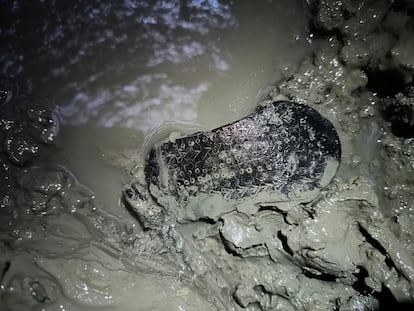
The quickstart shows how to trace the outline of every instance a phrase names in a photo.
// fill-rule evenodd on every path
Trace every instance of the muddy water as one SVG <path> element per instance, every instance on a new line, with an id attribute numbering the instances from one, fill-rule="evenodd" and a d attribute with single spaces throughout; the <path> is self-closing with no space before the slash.
<path id="1" fill-rule="evenodd" d="M 351 1 L 319 0 L 302 2 L 260 1 L 210 1 L 179 2 L 137 1 L 84 3 L 0 1 L 0 66 L 3 76 L 0 80 L 0 310 L 247 310 L 251 311 L 292 310 L 388 310 L 414 301 L 414 133 L 414 112 L 413 3 L 408 0 Z M 144 157 L 149 149 L 166 138 L 172 143 L 183 134 L 208 130 L 247 115 L 260 102 L 264 105 L 283 98 L 312 107 L 335 126 L 343 152 L 338 172 L 327 188 L 315 189 L 317 197 L 310 202 L 274 201 L 274 191 L 252 194 L 246 204 L 222 201 L 226 194 L 203 192 L 193 204 L 174 205 L 178 196 L 146 183 L 156 170 L 144 170 Z M 182 207 L 191 217 L 179 217 Z M 125 184 L 125 200 L 120 199 Z M 51 100 L 37 95 L 49 95 Z"/>
<path id="2" fill-rule="evenodd" d="M 138 37 L 130 53 L 140 57 L 119 61 L 117 70 L 124 81 L 120 84 L 112 75 L 105 57 L 98 66 L 100 72 L 91 72 L 87 75 L 103 74 L 108 76 L 103 82 L 89 83 L 76 88 L 69 103 L 61 107 L 68 126 L 61 143 L 65 146 L 73 144 L 73 155 L 64 154 L 68 160 L 67 166 L 105 202 L 110 202 L 107 207 L 116 206 L 120 187 L 102 181 L 108 179 L 115 181 L 111 170 L 102 165 L 91 170 L 84 168 L 90 163 L 105 162 L 106 153 L 142 147 L 142 138 L 152 141 L 160 138 L 152 132 L 169 133 L 172 127 L 188 131 L 203 128 L 211 128 L 237 119 L 251 111 L 264 94 L 269 85 L 280 77 L 280 70 L 283 66 L 294 65 L 310 50 L 305 34 L 307 18 L 302 3 L 285 1 L 265 2 L 255 6 L 245 1 L 234 3 L 221 3 L 205 5 L 195 9 L 200 18 L 186 31 L 180 28 L 180 23 L 189 22 L 180 16 L 167 17 L 162 15 L 162 7 L 145 18 L 155 18 L 156 22 L 146 30 L 126 35 Z M 96 171 L 109 177 L 96 179 Z M 165 29 L 156 31 L 160 22 Z M 77 139 L 80 131 L 84 139 Z M 180 11 L 179 5 L 172 10 Z M 115 50 L 113 58 L 119 57 Z M 109 194 L 108 188 L 116 190 Z M 140 36 L 149 38 L 141 41 Z M 160 34 L 164 39 L 156 38 Z M 136 65 L 130 66 L 130 61 Z M 90 149 L 95 146 L 95 152 Z"/>
<path id="3" fill-rule="evenodd" d="M 82 182 L 92 188 L 109 209 L 116 206 L 120 188 L 119 175 L 105 164 L 109 152 L 140 147 L 143 138 L 148 138 L 154 130 L 171 125 L 183 123 L 188 130 L 211 128 L 233 121 L 250 112 L 265 93 L 268 86 L 279 79 L 282 68 L 296 64 L 310 49 L 305 33 L 308 19 L 303 1 L 280 1 L 263 1 L 254 5 L 247 1 L 196 1 L 167 3 L 162 1 L 127 1 L 117 4 L 103 3 L 92 5 L 77 3 L 70 7 L 58 4 L 24 5 L 17 1 L 8 7 L 11 19 L 17 17 L 18 23 L 10 23 L 6 33 L 14 55 L 3 56 L 6 73 L 22 76 L 31 90 L 55 98 L 63 116 L 62 134 L 59 138 L 60 153 L 54 154 L 52 160 L 66 165 Z M 38 15 L 26 17 L 30 10 L 35 10 Z M 35 41 L 30 27 L 35 27 Z"/>
<path id="4" fill-rule="evenodd" d="M 0 62 L 2 74 L 9 77 L 18 84 L 18 90 L 13 89 L 13 94 L 33 93 L 48 96 L 54 100 L 61 116 L 59 133 L 52 144 L 33 152 L 33 156 L 15 166 L 2 159 L 3 202 L 1 243 L 2 265 L 1 310 L 87 310 L 91 307 L 101 307 L 106 310 L 214 310 L 227 303 L 215 300 L 191 287 L 191 283 L 178 280 L 176 271 L 139 257 L 139 250 L 125 250 L 119 243 L 132 243 L 130 239 L 140 230 L 135 218 L 131 217 L 120 200 L 122 188 L 128 179 L 131 157 L 145 149 L 144 143 L 159 139 L 175 129 L 185 132 L 212 128 L 235 120 L 249 113 L 267 93 L 268 86 L 281 78 L 281 71 L 287 67 L 294 67 L 311 49 L 306 33 L 308 21 L 306 4 L 302 1 L 210 1 L 125 1 L 121 2 L 101 1 L 91 5 L 83 1 L 72 1 L 70 5 L 55 1 L 34 3 L 19 1 L 1 2 L 1 33 Z"/>

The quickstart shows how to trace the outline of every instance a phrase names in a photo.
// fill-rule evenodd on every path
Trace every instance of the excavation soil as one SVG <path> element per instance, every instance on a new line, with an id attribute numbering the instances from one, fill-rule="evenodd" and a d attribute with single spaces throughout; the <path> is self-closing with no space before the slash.
<path id="1" fill-rule="evenodd" d="M 149 136 L 144 133 L 153 123 L 143 121 L 141 130 L 129 128 L 114 132 L 98 131 L 81 126 L 69 131 L 59 108 L 50 101 L 24 93 L 16 87 L 15 79 L 3 79 L 0 91 L 2 153 L 0 157 L 1 170 L 0 277 L 0 310 L 216 310 L 375 310 L 399 303 L 411 303 L 414 299 L 414 88 L 413 84 L 414 66 L 414 7 L 409 1 L 358 1 L 358 6 L 352 2 L 317 0 L 308 3 L 313 18 L 306 38 L 313 52 L 295 65 L 279 66 L 278 80 L 254 105 L 288 99 L 311 106 L 332 122 L 338 132 L 342 148 L 341 164 L 335 178 L 312 202 L 304 204 L 267 202 L 253 206 L 230 210 L 217 198 L 211 197 L 206 204 L 215 210 L 215 219 L 207 217 L 182 223 L 170 218 L 160 219 L 158 225 L 144 229 L 135 209 L 122 199 L 122 188 L 136 182 L 145 184 L 144 167 L 146 153 L 154 141 L 163 139 L 172 132 L 193 133 L 195 126 L 170 126 Z M 210 129 L 244 116 L 251 107 L 247 105 L 229 114 L 203 126 Z M 67 167 L 78 161 L 63 151 L 69 147 L 82 149 L 83 164 L 70 172 Z M 100 104 L 84 93 L 79 95 L 63 110 L 68 116 L 75 105 L 90 101 L 98 108 Z M 10 56 L 2 58 L 3 74 L 21 70 Z M 100 159 L 93 159 L 88 148 L 98 139 Z M 111 164 L 104 175 L 95 176 L 99 161 Z M 97 123 L 104 119 L 105 111 L 102 107 L 91 113 Z M 158 211 L 165 207 L 148 200 L 142 208 Z M 194 100 L 203 84 L 190 88 L 191 94 L 184 102 Z M 137 90 L 126 85 L 124 101 Z M 100 192 L 93 189 L 98 180 L 107 186 Z M 74 120 L 80 125 L 84 116 L 79 111 Z M 178 92 L 180 87 L 168 87 L 167 94 Z M 152 80 L 147 77 L 138 82 L 144 85 Z M 56 80 L 63 79 L 56 67 Z M 151 79 L 164 79 L 161 73 Z M 92 9 L 87 14 L 102 14 Z M 143 112 L 149 120 L 152 113 Z M 109 119 L 114 125 L 121 121 Z M 148 98 L 148 108 L 154 103 Z M 215 58 L 223 69 L 224 63 Z M 92 183 L 78 181 L 79 177 Z M 152 25 L 149 17 L 145 25 Z"/>

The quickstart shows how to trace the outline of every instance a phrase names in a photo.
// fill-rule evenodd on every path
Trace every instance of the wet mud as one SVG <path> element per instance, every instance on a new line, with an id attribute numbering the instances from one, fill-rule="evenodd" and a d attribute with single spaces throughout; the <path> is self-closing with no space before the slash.
<path id="1" fill-rule="evenodd" d="M 56 152 L 69 164 L 73 159 L 59 148 L 59 137 L 66 136 L 61 108 L 52 101 L 33 95 L 15 79 L 3 78 L 0 85 L 1 140 L 0 279 L 0 310 L 203 310 L 386 310 L 390 308 L 409 309 L 414 299 L 414 133 L 414 91 L 413 87 L 414 67 L 414 5 L 409 1 L 350 1 L 315 0 L 306 2 L 311 16 L 307 37 L 313 52 L 300 62 L 281 68 L 281 78 L 263 93 L 259 107 L 270 107 L 275 101 L 294 102 L 328 120 L 341 144 L 341 160 L 338 170 L 307 200 L 280 200 L 280 188 L 267 190 L 269 195 L 242 203 L 231 197 L 224 202 L 221 194 L 196 198 L 199 214 L 188 213 L 191 186 L 183 184 L 185 193 L 173 174 L 183 171 L 188 180 L 193 177 L 181 158 L 175 162 L 169 158 L 178 142 L 200 139 L 215 127 L 231 123 L 248 115 L 248 108 L 239 110 L 220 125 L 217 119 L 201 132 L 176 127 L 166 141 L 164 137 L 149 138 L 139 150 L 125 145 L 136 142 L 136 137 L 117 143 L 116 151 L 105 148 L 110 136 L 83 128 L 78 135 L 90 133 L 90 143 L 98 136 L 104 158 L 119 170 L 107 191 L 118 193 L 120 211 L 104 208 L 105 202 L 63 165 L 53 160 Z M 2 64 L 3 74 L 21 69 L 11 62 Z M 154 171 L 151 148 L 156 151 L 157 163 L 163 170 Z M 141 136 L 149 124 L 144 122 L 136 136 Z M 95 120 L 99 123 L 106 110 L 100 110 Z M 79 172 L 97 167 L 84 164 Z M 80 106 L 86 95 L 71 103 Z M 171 210 L 170 214 L 161 212 L 167 207 Z M 135 192 L 130 194 L 131 185 L 135 185 Z M 81 114 L 72 120 L 83 119 Z M 228 204 L 236 201 L 230 209 Z"/>

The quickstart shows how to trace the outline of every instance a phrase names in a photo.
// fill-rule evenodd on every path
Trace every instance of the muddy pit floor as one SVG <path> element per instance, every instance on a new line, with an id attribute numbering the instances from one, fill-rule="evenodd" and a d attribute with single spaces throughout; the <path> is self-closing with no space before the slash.
<path id="1" fill-rule="evenodd" d="M 1 139 L 1 182 L 0 263 L 1 271 L 0 310 L 89 310 L 93 307 L 109 310 L 385 310 L 391 306 L 408 309 L 414 298 L 414 118 L 414 4 L 409 1 L 343 1 L 316 0 L 306 2 L 312 18 L 304 41 L 310 42 L 311 52 L 300 61 L 282 67 L 276 83 L 262 92 L 255 105 L 265 105 L 277 100 L 289 100 L 310 106 L 333 123 L 338 134 L 342 150 L 341 164 L 334 180 L 309 203 L 287 202 L 283 203 L 265 202 L 229 210 L 215 195 L 206 200 L 205 208 L 215 207 L 215 217 L 203 216 L 184 220 L 170 215 L 156 226 L 144 228 L 133 207 L 122 199 L 122 188 L 135 183 L 145 184 L 145 155 L 155 143 L 232 122 L 247 115 L 254 107 L 236 110 L 203 127 L 195 124 L 166 126 L 142 142 L 139 130 L 127 129 L 118 132 L 86 130 L 80 126 L 69 134 L 63 125 L 71 107 L 62 110 L 51 101 L 35 95 L 30 82 L 22 78 L 29 67 L 20 68 L 22 60 L 4 52 L 1 60 L 3 76 L 0 87 Z M 111 165 L 104 175 L 96 176 L 97 163 L 84 152 L 86 162 L 72 174 L 66 166 L 74 160 L 55 161 L 57 153 L 65 160 L 65 142 L 73 142 L 72 147 L 88 150 L 89 142 L 100 141 L 101 160 Z M 230 26 L 232 18 L 223 18 L 232 6 L 226 3 L 217 6 L 213 0 L 200 12 L 189 5 L 184 15 L 216 11 L 217 25 Z M 107 181 L 107 196 L 96 193 L 85 183 L 78 182 L 79 173 L 85 179 Z M 88 14 L 110 14 L 110 9 L 104 5 L 84 11 Z M 17 24 L 0 34 L 8 39 L 21 30 Z M 103 209 L 107 198 L 111 203 L 113 192 L 119 202 L 117 208 Z M 73 105 L 88 101 L 100 105 L 85 94 L 79 94 Z M 22 14 L 24 7 L 16 1 L 9 14 Z M 159 202 L 149 208 L 162 210 L 167 202 Z M 106 110 L 98 108 L 95 116 L 98 121 Z M 58 31 L 48 38 L 49 43 L 61 36 Z M 56 80 L 64 73 L 55 66 Z M 165 92 L 175 94 L 179 88 L 171 87 Z M 194 94 L 205 86 L 200 84 L 192 89 Z M 126 93 L 135 92 L 133 86 L 125 86 Z M 48 85 L 53 89 L 53 79 L 45 77 Z M 217 55 L 212 61 L 224 68 Z M 170 49 L 172 60 L 180 53 Z M 152 79 L 165 79 L 158 72 Z M 140 6 L 139 2 L 128 2 L 130 6 Z M 144 25 L 151 25 L 151 18 L 147 17 Z M 155 121 L 147 113 L 149 124 Z M 168 7 L 165 12 L 173 12 L 174 7 Z M 146 85 L 148 78 L 138 82 Z M 190 102 L 196 98 L 189 96 L 186 100 Z M 106 91 L 96 87 L 97 93 Z M 82 120 L 81 112 L 75 119 Z"/>

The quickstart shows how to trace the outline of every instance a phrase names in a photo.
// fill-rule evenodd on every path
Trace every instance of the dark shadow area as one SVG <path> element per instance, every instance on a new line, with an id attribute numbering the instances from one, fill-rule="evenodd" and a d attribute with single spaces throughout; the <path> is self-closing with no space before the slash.
<path id="1" fill-rule="evenodd" d="M 395 0 L 392 5 L 391 9 L 397 12 L 407 12 L 408 15 L 414 15 L 414 2 L 411 0 Z"/>
<path id="2" fill-rule="evenodd" d="M 280 240 L 283 248 L 285 252 L 291 256 L 295 255 L 294 254 L 294 253 L 288 244 L 287 239 L 287 237 L 279 230 L 277 234 L 278 239 Z"/>
<path id="3" fill-rule="evenodd" d="M 357 280 L 352 286 L 354 289 L 360 293 L 365 296 L 370 294 L 373 291 L 372 288 L 371 288 L 365 284 L 365 278 L 369 276 L 369 275 L 367 271 L 364 267 L 360 266 L 358 266 L 359 272 L 354 274 L 357 278 Z"/>
<path id="4" fill-rule="evenodd" d="M 324 273 L 316 274 L 304 269 L 302 271 L 305 276 L 309 278 L 318 280 L 326 282 L 335 282 L 337 281 L 337 277 L 334 275 L 328 273 Z"/>
<path id="5" fill-rule="evenodd" d="M 410 138 L 414 137 L 414 109 L 410 106 L 400 105 L 396 104 L 392 104 L 386 107 L 382 114 L 385 120 L 391 122 L 391 129 L 393 134 L 398 137 L 406 138 Z"/>
<path id="6" fill-rule="evenodd" d="M 410 88 L 413 88 L 412 84 L 406 82 L 408 78 L 403 71 L 396 69 L 379 70 L 369 69 L 364 70 L 368 78 L 367 88 L 378 95 L 379 99 L 381 114 L 384 120 L 390 122 L 391 131 L 395 136 L 405 138 L 410 138 L 414 137 L 414 109 L 412 105 L 408 103 L 413 95 L 410 92 Z"/>
<path id="7" fill-rule="evenodd" d="M 370 244 L 376 249 L 383 255 L 386 257 L 385 262 L 388 268 L 393 268 L 397 270 L 398 270 L 394 263 L 389 256 L 386 250 L 380 243 L 380 242 L 373 238 L 366 229 L 359 225 L 359 231 L 369 244 Z"/>
<path id="8" fill-rule="evenodd" d="M 392 310 L 399 311 L 410 311 L 414 310 L 414 303 L 406 302 L 408 303 L 397 303 L 397 302 L 393 304 L 388 304 L 381 307 L 377 310 L 375 311 L 388 311 Z"/>
<path id="9" fill-rule="evenodd" d="M 396 69 L 378 70 L 369 69 L 365 69 L 364 71 L 368 78 L 367 88 L 373 92 L 378 94 L 379 97 L 390 97 L 395 95 L 398 93 L 403 92 L 406 84 L 405 78 L 404 74 L 400 71 Z"/>
<path id="10" fill-rule="evenodd" d="M 373 296 L 378 299 L 379 303 L 379 308 L 375 311 L 387 311 L 391 310 L 400 311 L 406 311 L 410 310 L 410 311 L 414 310 L 414 302 L 397 302 L 393 295 L 392 294 L 389 289 L 384 286 L 383 287 L 381 293 Z"/>

